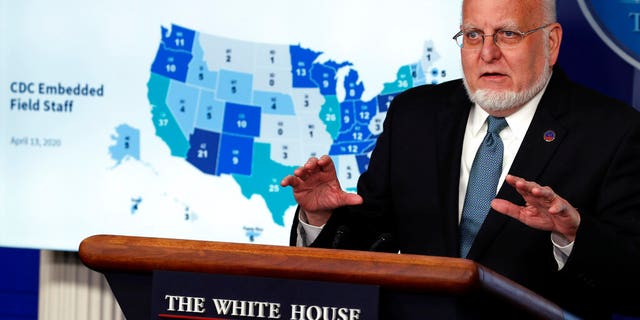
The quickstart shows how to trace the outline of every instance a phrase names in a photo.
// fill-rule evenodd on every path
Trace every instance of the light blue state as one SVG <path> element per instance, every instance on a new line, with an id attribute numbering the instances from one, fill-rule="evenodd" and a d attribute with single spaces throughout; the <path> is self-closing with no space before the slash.
<path id="1" fill-rule="evenodd" d="M 426 83 L 425 73 L 421 63 L 418 62 L 410 65 L 411 74 L 413 79 L 413 86 L 418 86 Z"/>
<path id="2" fill-rule="evenodd" d="M 183 83 L 172 80 L 167 95 L 167 104 L 173 115 L 180 127 L 184 135 L 188 136 L 192 134 L 194 129 L 194 125 L 195 115 L 198 104 L 199 90 L 196 88 L 188 86 Z"/>
<path id="3" fill-rule="evenodd" d="M 219 100 L 215 99 L 215 93 L 207 90 L 201 90 L 195 126 L 198 128 L 214 132 L 222 132 L 224 116 L 224 102 Z"/>
<path id="4" fill-rule="evenodd" d="M 219 73 L 219 80 L 217 90 L 216 89 L 218 99 L 228 102 L 232 102 L 244 104 L 251 104 L 252 84 L 253 75 L 249 74 L 237 72 L 221 69 Z"/>
<path id="5" fill-rule="evenodd" d="M 199 37 L 200 33 L 196 33 L 195 35 L 192 52 L 192 59 L 189 64 L 187 73 L 186 82 L 202 88 L 207 88 L 212 90 L 216 88 L 217 73 L 213 71 L 210 71 L 206 62 L 203 57 L 203 51 L 199 41 Z"/>
<path id="6" fill-rule="evenodd" d="M 291 115 L 295 115 L 293 100 L 290 95 L 279 93 L 274 92 L 258 91 L 254 91 L 253 104 L 261 107 L 263 115 L 264 114 Z"/>
<path id="7" fill-rule="evenodd" d="M 112 158 L 117 162 L 116 165 L 119 165 L 126 157 L 131 157 L 137 160 L 140 160 L 140 131 L 126 124 L 122 124 L 116 127 L 116 135 L 112 135 L 111 137 L 116 143 L 109 147 L 109 152 Z"/>

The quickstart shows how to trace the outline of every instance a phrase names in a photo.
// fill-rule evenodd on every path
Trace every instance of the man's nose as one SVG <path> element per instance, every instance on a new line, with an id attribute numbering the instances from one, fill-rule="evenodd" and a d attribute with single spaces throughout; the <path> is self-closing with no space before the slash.
<path id="1" fill-rule="evenodd" d="M 494 41 L 494 37 L 491 35 L 485 35 L 483 43 L 481 49 L 481 58 L 486 62 L 497 60 L 501 57 L 501 51 Z"/>

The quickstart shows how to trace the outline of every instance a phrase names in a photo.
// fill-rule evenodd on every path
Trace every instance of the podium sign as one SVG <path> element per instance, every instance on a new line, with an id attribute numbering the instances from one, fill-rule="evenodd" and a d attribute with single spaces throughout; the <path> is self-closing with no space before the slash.
<path id="1" fill-rule="evenodd" d="M 151 319 L 214 319 L 218 320 L 237 319 L 335 320 L 378 319 L 379 286 L 369 285 L 260 277 L 223 275 L 168 271 L 153 271 Z"/>
<path id="2" fill-rule="evenodd" d="M 115 296 L 127 319 L 180 319 L 203 320 L 271 319 L 302 320 L 384 319 L 395 320 L 511 318 L 509 319 L 567 319 L 569 315 L 552 302 L 483 266 L 466 259 L 358 251 L 243 244 L 174 239 L 104 235 L 96 235 L 83 240 L 79 251 L 82 262 L 92 269 L 104 273 Z"/>

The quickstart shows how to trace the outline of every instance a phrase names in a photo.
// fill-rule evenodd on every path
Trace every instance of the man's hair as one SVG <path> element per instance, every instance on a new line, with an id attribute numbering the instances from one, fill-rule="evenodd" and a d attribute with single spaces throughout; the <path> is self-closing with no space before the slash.
<path id="1" fill-rule="evenodd" d="M 548 23 L 557 22 L 556 1 L 554 0 L 542 0 L 542 5 L 543 9 L 544 19 L 543 23 Z"/>
<path id="2" fill-rule="evenodd" d="M 542 7 L 543 11 L 543 19 L 542 23 L 545 24 L 557 22 L 556 0 L 540 0 L 541 2 Z M 464 21 L 461 12 L 461 22 Z"/>

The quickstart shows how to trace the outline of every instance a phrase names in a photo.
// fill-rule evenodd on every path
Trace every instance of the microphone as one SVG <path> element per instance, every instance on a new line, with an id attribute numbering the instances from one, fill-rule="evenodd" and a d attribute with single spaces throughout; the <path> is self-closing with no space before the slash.
<path id="1" fill-rule="evenodd" d="M 378 236 L 377 240 L 373 243 L 369 249 L 369 251 L 378 251 L 385 248 L 383 247 L 388 244 L 391 241 L 392 237 L 391 233 L 382 233 L 382 234 Z"/>
<path id="2" fill-rule="evenodd" d="M 346 225 L 342 225 L 337 228 L 337 230 L 335 236 L 334 236 L 331 248 L 336 249 L 343 240 L 345 236 L 349 231 L 349 229 Z"/>

